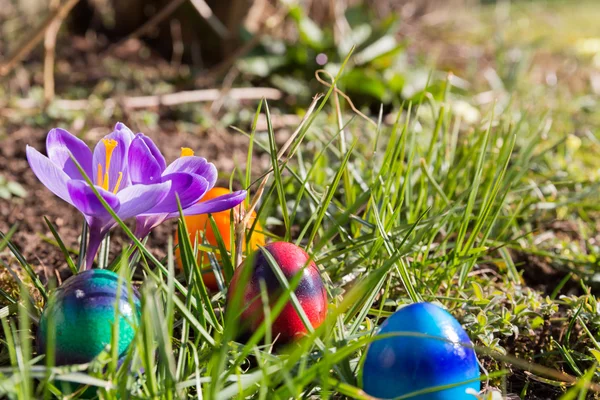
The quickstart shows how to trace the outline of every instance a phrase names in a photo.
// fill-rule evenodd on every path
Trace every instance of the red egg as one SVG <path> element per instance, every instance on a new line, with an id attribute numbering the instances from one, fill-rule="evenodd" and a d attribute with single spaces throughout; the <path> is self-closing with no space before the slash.
<path id="1" fill-rule="evenodd" d="M 284 290 L 263 253 L 259 249 L 250 261 L 245 263 L 235 271 L 227 295 L 227 304 L 230 309 L 233 295 L 240 290 L 244 290 L 241 302 L 241 326 L 243 330 L 252 332 L 258 328 L 264 319 L 264 307 L 261 298 L 261 289 L 260 280 L 264 281 L 270 306 L 273 307 Z M 316 328 L 322 324 L 326 316 L 327 308 L 327 296 L 323 281 L 316 265 L 312 260 L 302 272 L 302 277 L 294 292 L 297 297 L 312 326 Z M 285 242 L 277 242 L 266 245 L 265 249 L 271 254 L 290 283 L 294 277 L 306 264 L 309 258 L 308 254 L 296 245 Z M 306 334 L 307 330 L 291 301 L 289 299 L 282 311 L 271 326 L 273 338 L 279 343 L 287 343 L 302 337 Z M 247 268 L 253 268 L 248 274 L 247 282 L 243 288 L 239 287 L 241 278 Z"/>

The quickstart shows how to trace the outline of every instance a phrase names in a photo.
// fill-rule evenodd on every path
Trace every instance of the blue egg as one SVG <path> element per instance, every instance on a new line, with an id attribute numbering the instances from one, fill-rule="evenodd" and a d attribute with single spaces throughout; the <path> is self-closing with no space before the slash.
<path id="1" fill-rule="evenodd" d="M 457 384 L 465 381 L 479 378 L 480 374 L 476 354 L 472 348 L 463 346 L 458 343 L 472 344 L 467 334 L 459 323 L 451 314 L 439 307 L 430 303 L 417 303 L 404 307 L 396 312 L 383 323 L 377 335 L 404 332 L 439 337 L 445 340 L 412 336 L 398 336 L 374 341 L 369 346 L 363 368 L 362 378 L 364 391 L 370 395 L 380 398 L 388 399 L 435 387 Z M 472 389 L 478 393 L 480 389 L 480 380 L 409 398 L 417 400 L 476 400 L 474 396 L 467 393 Z"/>

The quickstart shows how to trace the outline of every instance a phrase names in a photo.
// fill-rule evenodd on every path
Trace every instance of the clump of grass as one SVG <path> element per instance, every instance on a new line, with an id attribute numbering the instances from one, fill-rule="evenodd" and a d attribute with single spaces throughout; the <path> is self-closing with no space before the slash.
<path id="1" fill-rule="evenodd" d="M 335 397 L 370 398 L 360 388 L 361 362 L 379 324 L 401 305 L 424 300 L 440 303 L 461 319 L 479 348 L 492 385 L 528 393 L 532 386 L 516 384 L 506 364 L 529 369 L 536 383 L 562 391 L 572 384 L 575 395 L 588 391 L 600 350 L 594 336 L 599 322 L 594 312 L 597 303 L 584 280 L 580 281 L 583 297 L 561 297 L 560 283 L 552 296 L 526 288 L 519 265 L 515 263 L 514 250 L 526 251 L 528 233 L 526 222 L 540 205 L 530 173 L 543 165 L 539 141 L 546 125 L 487 112 L 480 124 L 467 126 L 451 110 L 447 96 L 437 101 L 425 96 L 400 108 L 392 127 L 342 112 L 337 93 L 330 89 L 298 133 L 285 160 L 278 161 L 268 105 L 264 103 L 256 114 L 264 111 L 269 127 L 266 133 L 245 132 L 252 146 L 271 154 L 273 172 L 257 212 L 259 220 L 268 220 L 276 238 L 295 242 L 308 250 L 321 270 L 331 304 L 327 321 L 299 343 L 274 351 L 268 318 L 246 342 L 236 342 L 238 322 L 226 308 L 224 292 L 209 294 L 198 272 L 196 257 L 197 250 L 220 252 L 226 287 L 235 263 L 235 253 L 226 252 L 222 240 L 217 248 L 190 241 L 184 220 L 178 226 L 184 272 L 175 274 L 172 240 L 166 244 L 168 257 L 160 261 L 139 242 L 123 222 L 113 215 L 133 243 L 118 260 L 105 264 L 131 285 L 132 276 L 143 276 L 141 323 L 124 365 L 120 369 L 110 348 L 89 365 L 76 367 L 55 367 L 30 350 L 41 306 L 9 293 L 5 294 L 14 303 L 0 311 L 4 332 L 0 393 L 17 398 L 59 397 L 67 392 L 60 382 L 70 382 L 79 395 L 89 385 L 102 398 L 259 398 Z M 14 245 L 9 248 L 43 299 L 49 295 Z M 282 309 L 299 280 L 292 279 L 285 294 L 270 311 L 271 321 Z M 246 171 L 239 171 L 239 181 L 253 189 L 250 168 L 252 163 L 250 150 Z M 567 326 L 566 338 L 555 335 L 554 327 Z M 139 256 L 127 260 L 135 247 Z M 528 362 L 550 367 L 545 370 Z"/>

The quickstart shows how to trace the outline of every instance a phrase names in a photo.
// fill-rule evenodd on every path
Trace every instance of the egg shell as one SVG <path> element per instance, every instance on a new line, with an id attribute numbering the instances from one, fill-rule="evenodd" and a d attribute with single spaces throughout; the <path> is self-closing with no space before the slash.
<path id="1" fill-rule="evenodd" d="M 457 320 L 445 310 L 431 303 L 417 303 L 402 308 L 389 317 L 382 325 L 377 335 L 404 332 L 417 333 L 441 338 L 446 340 L 411 336 L 397 336 L 374 341 L 369 346 L 363 368 L 362 378 L 364 391 L 370 395 L 384 399 L 393 398 L 432 387 L 459 383 L 467 380 L 479 378 L 480 373 L 475 351 L 458 343 L 472 344 L 467 334 Z M 481 382 L 475 381 L 452 388 L 412 397 L 416 400 L 476 400 L 474 396 L 466 392 L 469 388 L 479 392 Z"/>
<path id="2" fill-rule="evenodd" d="M 227 302 L 229 307 L 234 293 L 239 290 L 244 290 L 242 302 L 245 307 L 241 314 L 242 327 L 252 331 L 256 330 L 264 319 L 263 304 L 260 295 L 260 281 L 264 279 L 271 308 L 275 303 L 283 289 L 269 263 L 261 251 L 257 251 L 253 258 L 252 263 L 247 262 L 235 271 L 227 295 Z M 327 311 L 327 296 L 325 287 L 316 264 L 312 260 L 303 271 L 303 275 L 295 291 L 297 297 L 313 328 L 320 326 L 325 319 Z M 286 278 L 289 282 L 306 264 L 309 258 L 308 254 L 296 245 L 285 242 L 274 242 L 264 247 L 271 254 L 281 269 Z M 292 304 L 289 300 L 271 327 L 273 338 L 277 338 L 278 343 L 287 343 L 305 335 L 307 330 Z M 245 268 L 252 268 L 247 284 L 241 289 L 239 282 Z"/>
<path id="3" fill-rule="evenodd" d="M 186 225 L 188 230 L 190 240 L 193 245 L 197 237 L 200 239 L 202 236 L 198 234 L 203 231 L 206 241 L 212 246 L 217 247 L 217 239 L 216 234 L 213 230 L 207 214 L 185 216 Z M 219 290 L 219 286 L 210 262 L 208 255 L 202 251 L 198 251 L 197 260 L 199 266 L 202 270 L 202 278 L 204 283 L 209 290 L 214 292 Z M 226 250 L 230 251 L 231 243 L 231 234 L 230 230 L 231 216 L 230 210 L 225 210 L 220 212 L 212 213 L 213 218 L 225 246 Z M 264 246 L 265 239 L 260 222 L 256 220 L 256 224 L 248 243 L 250 250 L 256 250 L 259 246 Z M 199 202 L 204 202 L 230 193 L 230 190 L 222 187 L 214 187 L 204 195 Z M 179 246 L 174 251 L 178 268 L 183 269 Z M 256 218 L 256 214 L 253 210 L 247 226 L 248 231 L 252 228 Z M 234 215 L 238 215 L 240 206 L 236 206 L 233 211 Z M 178 234 L 176 233 L 174 244 L 177 245 L 179 242 Z M 243 243 L 243 250 L 247 249 L 245 240 Z M 220 260 L 220 255 L 215 253 L 217 260 Z"/>
<path id="4" fill-rule="evenodd" d="M 140 311 L 140 303 L 139 294 L 134 290 L 133 300 L 134 308 L 130 304 L 127 286 L 123 284 L 119 292 L 118 275 L 110 270 L 92 269 L 78 274 L 69 278 L 53 292 L 42 314 L 36 340 L 37 349 L 40 354 L 46 352 L 46 342 L 49 319 L 53 319 L 55 328 L 55 365 L 64 365 L 91 362 L 112 340 L 112 326 L 115 320 L 116 302 L 119 295 L 119 321 L 118 354 L 121 359 L 135 336 L 135 328 L 139 325 Z"/>

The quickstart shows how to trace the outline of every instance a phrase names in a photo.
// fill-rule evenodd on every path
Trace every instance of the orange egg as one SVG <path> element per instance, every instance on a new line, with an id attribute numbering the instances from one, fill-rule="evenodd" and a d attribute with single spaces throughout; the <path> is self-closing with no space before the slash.
<path id="1" fill-rule="evenodd" d="M 201 215 L 186 216 L 185 220 L 192 244 L 194 243 L 197 237 L 200 241 L 203 235 L 210 246 L 218 247 L 216 237 L 207 214 L 199 214 Z M 230 233 L 231 214 L 230 209 L 212 214 L 214 220 L 227 251 L 231 251 L 231 231 Z M 210 259 L 206 253 L 199 250 L 197 258 L 201 270 L 204 283 L 209 290 L 214 291 L 218 291 L 218 284 L 210 263 Z M 262 233 L 262 228 L 258 220 L 249 242 L 250 250 L 255 250 L 260 246 L 265 246 L 265 237 Z M 199 202 L 204 202 L 226 194 L 231 193 L 228 189 L 220 187 L 213 187 Z M 246 228 L 250 230 L 256 218 L 256 213 L 253 211 Z M 182 264 L 178 246 L 175 252 L 177 265 L 182 270 Z M 239 207 L 243 207 L 243 204 L 234 208 L 234 214 L 239 213 Z M 179 241 L 178 235 L 176 232 L 175 241 L 175 245 Z M 244 240 L 243 245 L 243 250 L 246 251 L 246 243 Z M 220 256 L 217 252 L 216 257 L 220 261 Z"/>

